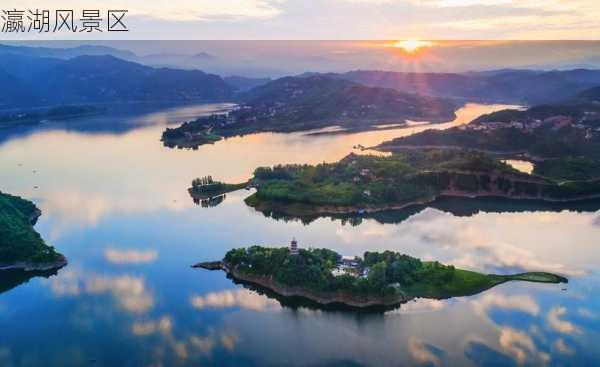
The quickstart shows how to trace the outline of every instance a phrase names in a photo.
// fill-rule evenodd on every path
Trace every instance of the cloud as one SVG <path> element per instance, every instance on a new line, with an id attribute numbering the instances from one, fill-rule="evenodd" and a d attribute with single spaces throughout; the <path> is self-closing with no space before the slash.
<path id="1" fill-rule="evenodd" d="M 281 307 L 278 302 L 265 296 L 250 291 L 246 289 L 237 289 L 211 293 L 201 296 L 193 296 L 190 301 L 193 307 L 197 309 L 214 308 L 226 308 L 239 307 L 245 309 L 256 311 L 273 310 L 279 310 Z"/>
<path id="2" fill-rule="evenodd" d="M 560 338 L 556 340 L 554 344 L 554 348 L 560 353 L 566 355 L 572 355 L 574 354 L 574 350 L 565 343 L 564 339 Z"/>
<path id="3" fill-rule="evenodd" d="M 442 362 L 441 358 L 444 354 L 442 350 L 430 344 L 414 338 L 410 338 L 408 345 L 408 349 L 411 356 L 418 364 L 430 365 L 435 366 L 441 366 Z"/>
<path id="4" fill-rule="evenodd" d="M 202 354 L 206 355 L 210 354 L 210 353 L 215 346 L 216 344 L 214 338 L 208 337 L 191 336 L 189 339 L 190 345 L 201 352 Z"/>
<path id="5" fill-rule="evenodd" d="M 135 322 L 132 326 L 132 330 L 133 334 L 140 336 L 147 336 L 152 334 L 159 333 L 163 335 L 167 335 L 171 333 L 173 324 L 171 318 L 167 316 L 163 316 L 158 320 L 154 320 L 142 322 L 142 321 Z"/>
<path id="6" fill-rule="evenodd" d="M 100 4 L 91 0 L 40 0 L 36 2 L 31 0 L 23 0 L 19 3 L 20 7 L 34 9 L 38 8 L 53 9 L 73 9 L 76 14 L 81 13 L 83 9 L 91 9 L 100 10 L 103 15 L 110 9 L 127 9 L 130 16 L 142 16 L 158 20 L 164 20 L 174 22 L 206 20 L 235 20 L 271 18 L 280 14 L 281 10 L 277 7 L 278 1 L 268 0 L 178 0 L 174 2 L 166 2 L 135 0 L 128 0 L 126 6 L 114 0 L 105 1 Z"/>
<path id="7" fill-rule="evenodd" d="M 548 312 L 547 317 L 547 321 L 551 328 L 561 333 L 568 334 L 577 334 L 582 332 L 574 324 L 568 321 L 562 319 L 560 318 L 568 313 L 565 307 L 554 307 Z"/>
<path id="8" fill-rule="evenodd" d="M 547 353 L 538 351 L 531 337 L 525 333 L 508 327 L 502 327 L 500 331 L 499 343 L 505 352 L 512 356 L 521 364 L 523 364 L 528 361 L 540 361 L 544 364 L 546 364 L 551 360 Z"/>
<path id="9" fill-rule="evenodd" d="M 224 348 L 230 351 L 234 350 L 239 340 L 239 337 L 235 334 L 221 334 L 220 338 L 221 344 Z"/>
<path id="10" fill-rule="evenodd" d="M 540 312 L 540 308 L 534 298 L 528 295 L 524 295 L 508 296 L 497 293 L 488 293 L 472 302 L 477 313 L 489 319 L 489 311 L 495 308 L 498 308 L 508 310 L 517 310 L 536 317 Z"/>
<path id="11" fill-rule="evenodd" d="M 597 315 L 592 311 L 586 308 L 582 307 L 579 307 L 577 311 L 579 315 L 585 318 L 594 320 L 597 319 Z"/>
<path id="12" fill-rule="evenodd" d="M 154 250 L 123 250 L 112 248 L 107 248 L 104 253 L 104 256 L 106 260 L 114 264 L 131 264 L 150 263 L 155 261 L 158 257 L 158 252 Z"/>
<path id="13" fill-rule="evenodd" d="M 153 307 L 154 303 L 154 296 L 150 294 L 146 288 L 144 277 L 126 275 L 118 276 L 87 274 L 72 270 L 60 274 L 48 280 L 51 289 L 54 294 L 58 296 L 77 296 L 83 294 L 110 294 L 121 308 L 132 313 L 142 313 L 147 311 Z"/>

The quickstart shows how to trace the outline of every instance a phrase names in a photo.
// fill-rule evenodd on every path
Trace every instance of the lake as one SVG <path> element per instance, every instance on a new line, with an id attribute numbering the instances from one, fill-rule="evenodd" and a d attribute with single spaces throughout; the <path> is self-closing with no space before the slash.
<path id="1" fill-rule="evenodd" d="M 0 190 L 34 200 L 44 213 L 36 226 L 46 241 L 68 257 L 70 264 L 51 277 L 26 278 L 13 274 L 0 274 L 0 366 L 349 366 L 564 365 L 600 365 L 600 350 L 596 347 L 600 331 L 600 203 L 572 209 L 485 201 L 456 201 L 397 215 L 397 220 L 364 217 L 360 223 L 320 218 L 309 223 L 271 219 L 245 205 L 243 199 L 251 193 L 245 190 L 230 193 L 220 205 L 207 208 L 194 204 L 187 191 L 193 178 L 206 175 L 231 183 L 249 178 L 255 167 L 272 164 L 333 162 L 352 152 L 356 144 L 367 146 L 429 128 L 448 128 L 507 106 L 467 104 L 452 123 L 347 134 L 308 136 L 304 133 L 281 134 L 265 133 L 232 138 L 191 151 L 165 148 L 159 140 L 166 125 L 189 120 L 228 106 L 204 105 L 167 108 L 158 111 L 132 110 L 62 122 L 0 130 Z M 541 270 L 568 275 L 569 285 L 507 283 L 475 296 L 441 300 L 417 300 L 380 314 L 320 310 L 306 307 L 289 307 L 233 283 L 222 273 L 189 268 L 195 262 L 220 259 L 230 248 L 252 245 L 287 245 L 294 236 L 302 247 L 329 247 L 345 255 L 360 255 L 366 250 L 394 250 L 425 259 L 434 259 L 477 271 L 500 273 Z"/>

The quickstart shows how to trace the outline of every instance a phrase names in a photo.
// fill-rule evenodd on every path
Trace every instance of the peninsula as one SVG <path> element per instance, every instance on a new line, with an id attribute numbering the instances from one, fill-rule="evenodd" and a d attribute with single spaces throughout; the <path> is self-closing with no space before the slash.
<path id="1" fill-rule="evenodd" d="M 254 88 L 241 96 L 238 107 L 226 113 L 212 115 L 187 122 L 176 128 L 168 128 L 163 132 L 162 139 L 165 146 L 184 148 L 195 148 L 201 145 L 214 143 L 222 138 L 260 132 L 285 132 L 304 131 L 335 126 L 346 132 L 377 129 L 379 125 L 392 124 L 405 124 L 405 120 L 440 122 L 450 121 L 455 118 L 456 103 L 448 99 L 404 93 L 392 89 L 368 87 L 341 79 L 323 76 L 310 76 L 306 77 L 285 77 Z"/>
<path id="2" fill-rule="evenodd" d="M 569 166 L 583 167 L 579 162 L 568 162 L 559 159 L 545 162 L 543 170 L 548 176 L 520 172 L 503 162 L 482 152 L 451 149 L 419 149 L 413 150 L 394 151 L 390 156 L 378 156 L 350 154 L 338 162 L 314 165 L 289 165 L 257 168 L 247 185 L 256 188 L 256 192 L 246 199 L 247 204 L 264 213 L 275 213 L 297 217 L 338 214 L 359 214 L 390 210 L 403 209 L 411 206 L 427 204 L 441 197 L 498 197 L 512 199 L 524 199 L 553 202 L 568 202 L 600 197 L 600 177 L 594 175 L 599 172 L 594 164 L 582 173 Z M 566 180 L 564 177 L 585 179 Z"/>
<path id="3" fill-rule="evenodd" d="M 473 149 L 508 156 L 523 156 L 535 161 L 570 157 L 584 157 L 590 159 L 600 159 L 600 86 L 583 92 L 566 101 L 556 104 L 535 106 L 525 110 L 504 110 L 480 116 L 468 124 L 444 130 L 429 130 L 409 136 L 397 138 L 379 145 L 376 149 L 382 151 L 394 151 L 411 148 L 444 148 Z"/>
<path id="4" fill-rule="evenodd" d="M 61 268 L 67 264 L 66 258 L 55 251 L 53 247 L 47 245 L 38 233 L 34 230 L 33 226 L 41 214 L 40 210 L 31 202 L 18 197 L 6 194 L 0 192 L 0 270 L 8 270 L 15 269 L 32 272 L 46 271 Z"/>
<path id="5" fill-rule="evenodd" d="M 472 271 L 460 269 L 434 261 L 425 261 L 406 255 L 391 251 L 379 252 L 365 252 L 363 257 L 353 256 L 343 256 L 329 249 L 300 249 L 294 239 L 289 247 L 273 248 L 255 246 L 230 250 L 221 261 L 201 263 L 193 266 L 213 270 L 222 270 L 235 280 L 264 288 L 284 297 L 300 297 L 322 305 L 342 305 L 359 308 L 396 306 L 416 298 L 443 299 L 476 294 L 508 281 L 523 281 L 547 283 L 567 283 L 567 279 L 561 276 L 543 272 L 534 272 L 509 275 L 484 274 Z"/>

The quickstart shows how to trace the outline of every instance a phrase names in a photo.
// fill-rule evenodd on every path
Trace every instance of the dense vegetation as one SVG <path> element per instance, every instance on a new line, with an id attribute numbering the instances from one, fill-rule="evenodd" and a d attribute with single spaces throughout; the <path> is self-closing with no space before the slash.
<path id="1" fill-rule="evenodd" d="M 518 153 L 525 153 L 542 158 L 558 158 L 568 156 L 582 156 L 590 158 L 600 159 L 600 106 L 594 98 L 599 93 L 595 90 L 589 90 L 561 104 L 535 106 L 525 110 L 504 110 L 480 116 L 468 125 L 444 130 L 429 130 L 409 136 L 398 138 L 380 145 L 379 149 L 386 151 L 398 149 L 404 146 L 437 146 L 442 147 L 449 146 L 511 154 Z"/>
<path id="2" fill-rule="evenodd" d="M 600 178 L 600 161 L 582 157 L 563 157 L 565 158 L 550 159 L 541 161 L 535 163 L 533 172 L 538 175 L 551 178 L 556 180 L 575 181 L 591 180 L 596 178 Z"/>
<path id="3" fill-rule="evenodd" d="M 364 260 L 357 258 L 358 265 L 356 269 L 358 274 L 366 268 L 370 269 L 367 276 L 360 276 L 347 274 L 336 276 L 332 275 L 332 271 L 342 257 L 332 250 L 324 249 L 300 249 L 298 256 L 290 255 L 288 248 L 268 248 L 257 246 L 253 246 L 246 249 L 242 248 L 229 251 L 224 259 L 227 264 L 237 267 L 241 272 L 255 275 L 272 276 L 278 282 L 287 286 L 307 288 L 316 291 L 328 292 L 333 291 L 346 291 L 355 294 L 385 296 L 394 296 L 401 289 L 408 290 L 418 285 L 423 287 L 426 283 L 432 286 L 442 286 L 452 281 L 455 271 L 454 266 L 446 266 L 436 262 L 423 262 L 419 259 L 393 252 L 387 251 L 383 253 L 371 252 L 365 252 Z"/>
<path id="4" fill-rule="evenodd" d="M 259 201 L 276 201 L 284 203 L 303 203 L 317 205 L 337 205 L 342 206 L 400 204 L 435 196 L 452 185 L 464 191 L 475 191 L 490 189 L 490 178 L 485 179 L 485 174 L 500 173 L 521 177 L 526 177 L 509 166 L 482 153 L 452 150 L 417 150 L 395 153 L 387 157 L 351 154 L 337 163 L 325 163 L 314 166 L 302 165 L 292 165 L 256 168 L 252 183 L 258 188 L 256 194 L 249 199 L 249 204 Z M 479 172 L 484 175 L 472 175 Z"/>
<path id="5" fill-rule="evenodd" d="M 58 260 L 61 255 L 56 252 L 53 247 L 47 246 L 41 237 L 32 227 L 32 223 L 37 217 L 37 209 L 34 204 L 18 197 L 0 193 L 0 265 L 6 265 L 18 262 L 45 263 Z"/>
<path id="6" fill-rule="evenodd" d="M 341 255 L 329 249 L 300 249 L 298 255 L 291 255 L 288 248 L 270 248 L 253 246 L 248 248 L 231 249 L 225 256 L 224 263 L 245 275 L 270 277 L 279 284 L 291 287 L 299 287 L 318 292 L 341 292 L 355 296 L 376 296 L 385 299 L 397 299 L 401 296 L 406 299 L 414 297 L 426 297 L 441 298 L 473 294 L 508 280 L 524 280 L 546 282 L 563 282 L 564 278 L 544 273 L 528 273 L 511 276 L 487 275 L 455 268 L 451 265 L 444 265 L 438 262 L 425 262 L 410 256 L 391 251 L 379 252 L 365 252 L 363 259 L 356 256 L 354 268 L 342 275 L 333 276 L 332 271 L 340 263 Z"/>
<path id="7" fill-rule="evenodd" d="M 558 200 L 580 200 L 600 196 L 600 171 L 597 162 L 580 158 L 574 159 L 549 160 L 538 165 L 535 174 L 519 172 L 501 161 L 481 152 L 453 149 L 409 149 L 395 152 L 389 156 L 379 156 L 350 154 L 339 162 L 314 165 L 281 165 L 257 168 L 249 184 L 256 188 L 256 192 L 245 200 L 247 204 L 268 215 L 280 216 L 309 217 L 319 215 L 364 212 L 398 208 L 418 203 L 428 203 L 441 196 L 498 196 L 519 199 Z"/>
<path id="8" fill-rule="evenodd" d="M 402 123 L 405 119 L 437 122 L 450 120 L 454 117 L 455 103 L 446 99 L 402 93 L 392 89 L 368 87 L 340 79 L 321 76 L 285 77 L 258 86 L 246 92 L 240 97 L 242 104 L 227 115 L 216 115 L 205 117 L 186 123 L 175 129 L 166 129 L 162 138 L 167 146 L 192 147 L 213 142 L 221 136 L 225 137 L 265 131 L 287 132 L 308 130 L 330 126 L 340 126 L 348 130 L 374 129 L 378 124 L 394 122 Z"/>

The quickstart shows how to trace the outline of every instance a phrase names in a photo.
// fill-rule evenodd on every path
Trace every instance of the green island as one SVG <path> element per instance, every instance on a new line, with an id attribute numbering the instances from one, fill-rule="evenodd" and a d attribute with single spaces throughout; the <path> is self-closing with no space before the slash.
<path id="1" fill-rule="evenodd" d="M 246 187 L 248 183 L 247 182 L 236 184 L 228 184 L 221 182 L 213 180 L 212 176 L 208 175 L 210 176 L 206 176 L 192 180 L 192 185 L 188 190 L 191 196 L 196 198 L 203 199 L 209 198 L 217 196 L 233 191 L 241 189 Z"/>
<path id="2" fill-rule="evenodd" d="M 213 270 L 223 270 L 236 281 L 262 287 L 284 297 L 301 297 L 321 305 L 337 304 L 358 308 L 400 305 L 416 298 L 444 299 L 454 297 L 473 295 L 508 281 L 523 281 L 545 283 L 567 283 L 567 279 L 558 275 L 542 272 L 532 272 L 509 275 L 484 274 L 472 271 L 460 269 L 434 261 L 423 261 L 417 258 L 391 251 L 379 252 L 365 252 L 363 256 L 343 256 L 329 249 L 300 248 L 294 239 L 288 247 L 275 248 L 256 246 L 229 250 L 221 261 L 199 263 L 193 266 Z"/>
<path id="3" fill-rule="evenodd" d="M 346 132 L 372 130 L 388 124 L 403 125 L 406 120 L 441 122 L 449 121 L 455 118 L 456 103 L 447 99 L 403 93 L 392 89 L 368 87 L 341 79 L 323 76 L 310 76 L 308 77 L 285 77 L 254 88 L 241 96 L 237 107 L 228 112 L 213 115 L 186 122 L 176 128 L 167 128 L 162 135 L 163 144 L 168 147 L 189 148 L 194 149 L 201 145 L 215 143 L 223 138 L 261 132 L 288 132 L 312 130 L 335 126 Z"/>
<path id="4" fill-rule="evenodd" d="M 584 180 L 565 180 L 566 176 L 574 177 L 572 173 L 566 172 L 564 159 L 549 160 L 544 167 L 545 176 L 520 172 L 503 162 L 483 152 L 451 149 L 415 149 L 394 152 L 388 156 L 361 155 L 351 154 L 336 163 L 326 163 L 315 165 L 280 165 L 272 167 L 260 167 L 256 169 L 252 178 L 246 185 L 256 188 L 256 192 L 246 199 L 246 204 L 264 213 L 276 213 L 299 217 L 336 214 L 364 214 L 387 210 L 403 209 L 411 206 L 428 204 L 441 197 L 459 197 L 463 198 L 496 197 L 511 199 L 523 199 L 554 202 L 565 202 L 594 199 L 600 197 L 600 177 L 594 176 L 595 169 L 585 170 Z"/>
<path id="5" fill-rule="evenodd" d="M 46 271 L 63 267 L 67 262 L 65 257 L 57 252 L 53 247 L 47 245 L 38 233 L 34 230 L 33 226 L 41 214 L 40 210 L 31 202 L 18 197 L 6 194 L 0 192 L 0 270 Z"/>

